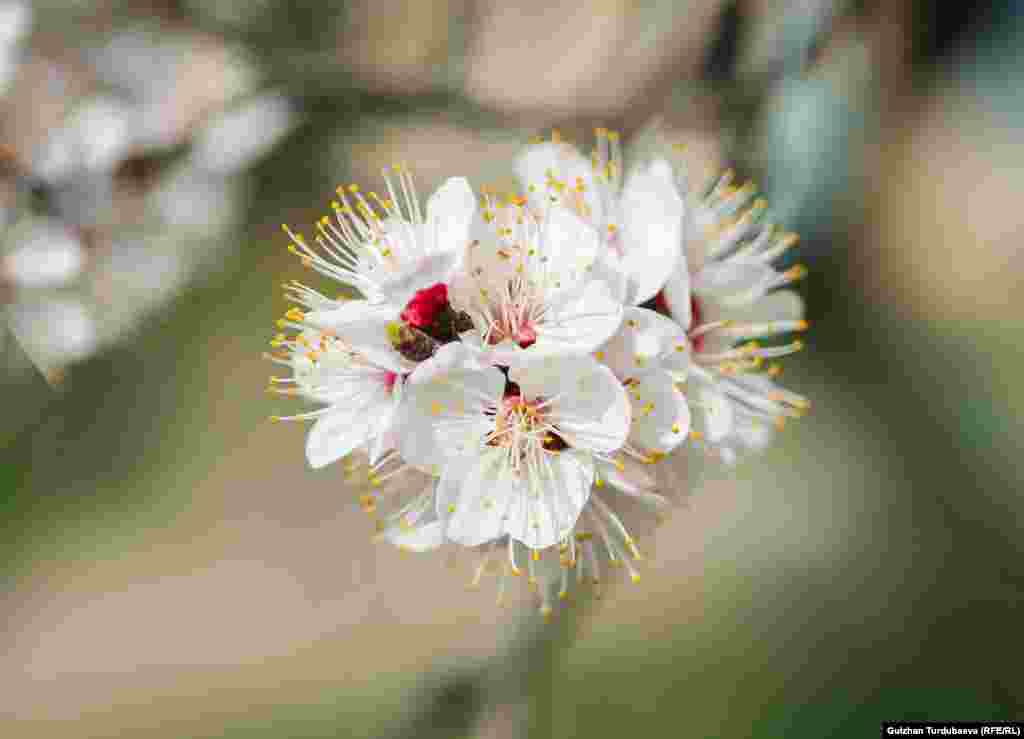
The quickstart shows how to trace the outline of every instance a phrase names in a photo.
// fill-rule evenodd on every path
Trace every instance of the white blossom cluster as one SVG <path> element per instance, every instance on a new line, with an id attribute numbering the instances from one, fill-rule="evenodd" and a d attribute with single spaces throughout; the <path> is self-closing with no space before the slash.
<path id="1" fill-rule="evenodd" d="M 261 81 L 253 59 L 219 40 L 184 29 L 163 33 L 159 27 L 118 30 L 86 42 L 73 54 L 32 41 L 30 8 L 17 2 L 0 0 L 0 56 L 10 61 L 9 70 L 0 66 L 0 111 L 9 127 L 0 155 L 0 351 L 25 357 L 9 368 L 26 377 L 31 366 L 56 385 L 68 367 L 133 334 L 143 320 L 178 295 L 188 284 L 219 268 L 243 219 L 246 196 L 245 172 L 298 123 L 290 101 L 279 92 L 260 89 Z M 6 361 L 0 375 L 7 379 Z"/>
<path id="2" fill-rule="evenodd" d="M 776 359 L 800 349 L 801 343 L 761 340 L 806 329 L 800 297 L 784 287 L 802 276 L 802 268 L 779 271 L 772 265 L 796 240 L 763 222 L 764 204 L 725 175 L 702 197 L 689 192 L 684 177 L 665 158 L 647 162 L 624 174 L 617 133 L 597 128 L 595 149 L 588 158 L 558 137 L 531 143 L 514 164 L 525 194 L 500 197 L 484 188 L 476 195 L 465 178 L 449 179 L 421 206 L 411 175 L 403 166 L 385 172 L 386 192 L 362 192 L 356 185 L 339 189 L 332 215 L 321 218 L 311 239 L 284 227 L 305 266 L 337 281 L 361 297 L 332 299 L 296 281 L 286 287 L 294 306 L 280 322 L 270 358 L 291 371 L 271 380 L 271 391 L 312 400 L 321 407 L 286 419 L 313 419 L 305 451 L 313 468 L 341 460 L 347 475 L 363 481 L 361 505 L 376 517 L 381 538 L 419 552 L 454 543 L 481 553 L 474 583 L 489 572 L 529 575 L 548 614 L 554 594 L 566 598 L 574 582 L 598 582 L 604 564 L 625 567 L 635 580 L 641 553 L 625 522 L 626 510 L 664 511 L 679 479 L 665 462 L 690 452 L 732 463 L 742 451 L 762 448 L 786 419 L 803 414 L 808 402 L 776 385 Z"/>

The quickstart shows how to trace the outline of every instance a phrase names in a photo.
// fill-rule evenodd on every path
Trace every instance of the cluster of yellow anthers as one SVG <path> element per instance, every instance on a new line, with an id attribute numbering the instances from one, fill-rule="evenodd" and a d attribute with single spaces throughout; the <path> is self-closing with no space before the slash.
<path id="1" fill-rule="evenodd" d="M 293 231 L 286 223 L 281 226 L 290 239 L 289 251 L 299 257 L 304 266 L 362 292 L 373 294 L 373 283 L 368 274 L 371 265 L 379 261 L 387 262 L 397 256 L 395 246 L 410 235 L 388 231 L 388 222 L 416 225 L 424 223 L 424 216 L 412 176 L 407 167 L 397 164 L 382 171 L 387 195 L 383 196 L 372 190 L 364 194 L 357 184 L 336 187 L 337 198 L 330 203 L 332 215 L 324 215 L 316 221 L 316 232 L 311 244 L 303 233 Z"/>

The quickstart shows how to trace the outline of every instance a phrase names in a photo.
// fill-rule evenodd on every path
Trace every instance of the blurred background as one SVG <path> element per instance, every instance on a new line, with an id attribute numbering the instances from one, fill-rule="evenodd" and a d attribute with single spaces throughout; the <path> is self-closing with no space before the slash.
<path id="1" fill-rule="evenodd" d="M 873 736 L 884 719 L 1024 719 L 1020 629 L 1024 576 L 1021 350 L 1024 141 L 1024 8 L 1014 0 L 960 4 L 909 0 L 560 1 L 516 4 L 477 0 L 385 0 L 331 4 L 302 0 L 0 0 L 0 476 L 4 593 L 0 608 L 0 735 L 7 737 L 158 737 Z M 259 358 L 285 305 L 278 284 L 302 273 L 280 237 L 278 223 L 309 224 L 341 183 L 377 184 L 381 166 L 408 161 L 424 193 L 455 173 L 480 183 L 511 184 L 511 158 L 529 136 L 553 126 L 583 144 L 594 125 L 617 128 L 640 149 L 652 138 L 687 144 L 686 163 L 700 176 L 730 166 L 760 182 L 778 221 L 802 234 L 799 258 L 808 265 L 809 349 L 787 364 L 786 383 L 814 400 L 814 413 L 786 430 L 769 453 L 709 478 L 656 534 L 645 577 L 543 630 L 532 611 L 494 607 L 492 591 L 466 592 L 469 571 L 443 557 L 404 555 L 371 541 L 371 530 L 336 468 L 310 472 L 303 458 L 303 427 L 265 422 L 288 407 L 262 394 L 269 366 Z"/>

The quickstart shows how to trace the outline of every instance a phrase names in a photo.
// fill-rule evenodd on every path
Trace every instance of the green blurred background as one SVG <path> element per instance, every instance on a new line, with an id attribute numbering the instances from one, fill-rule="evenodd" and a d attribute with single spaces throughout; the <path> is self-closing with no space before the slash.
<path id="1" fill-rule="evenodd" d="M 3 341 L 0 479 L 4 588 L 0 650 L 0 737 L 200 737 L 875 736 L 881 720 L 1024 718 L 1021 598 L 1024 592 L 1021 351 L 1024 124 L 1021 53 L 1024 8 L 1010 0 L 977 4 L 759 0 L 633 3 L 621 0 L 513 4 L 478 0 L 383 0 L 332 5 L 306 0 L 0 2 L 4 254 L 17 252 L 28 222 L 60 223 L 87 256 L 81 276 L 57 289 L 32 287 L 9 259 L 0 263 L 0 302 L 11 326 Z M 403 555 L 371 542 L 371 528 L 334 469 L 309 471 L 303 457 L 303 428 L 265 420 L 288 406 L 262 394 L 270 365 L 259 358 L 285 305 L 278 284 L 303 274 L 280 236 L 278 223 L 306 224 L 321 214 L 339 183 L 376 184 L 381 166 L 408 161 L 423 193 L 455 173 L 481 183 L 511 184 L 511 158 L 530 135 L 553 126 L 579 142 L 595 124 L 619 129 L 641 149 L 654 135 L 690 145 L 685 159 L 697 175 L 730 166 L 760 182 L 781 222 L 801 232 L 810 330 L 809 349 L 788 363 L 785 382 L 814 401 L 812 415 L 789 427 L 769 453 L 712 476 L 653 538 L 655 552 L 640 584 L 620 587 L 545 633 L 533 613 L 495 607 L 490 591 L 467 592 L 468 570 L 441 557 Z M 53 137 L 108 138 L 113 126 L 83 127 L 75 114 L 101 97 L 129 110 L 115 154 L 55 172 L 46 155 Z M 96 340 L 74 356 L 59 355 L 61 325 L 28 319 L 58 301 L 84 305 Z M 232 128 L 231 112 L 258 111 Z"/>

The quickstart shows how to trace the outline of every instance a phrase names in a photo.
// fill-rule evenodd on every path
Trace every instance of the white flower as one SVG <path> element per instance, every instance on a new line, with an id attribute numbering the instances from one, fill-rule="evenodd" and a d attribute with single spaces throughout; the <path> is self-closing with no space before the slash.
<path id="1" fill-rule="evenodd" d="M 287 287 L 295 307 L 278 324 L 296 334 L 274 340 L 286 353 L 275 358 L 293 371 L 273 387 L 325 404 L 323 408 L 294 418 L 317 418 L 306 448 L 311 465 L 321 466 L 347 455 L 344 473 L 357 484 L 361 506 L 376 518 L 379 537 L 407 550 L 426 551 L 450 544 L 483 554 L 472 583 L 496 566 L 501 574 L 500 601 L 508 575 L 526 574 L 540 594 L 542 614 L 552 613 L 552 599 L 568 597 L 572 582 L 600 582 L 605 566 L 625 568 L 638 580 L 637 511 L 659 520 L 673 497 L 686 496 L 692 468 L 681 451 L 689 439 L 704 439 L 726 462 L 767 443 L 774 425 L 806 408 L 806 401 L 775 386 L 776 367 L 764 361 L 796 351 L 800 343 L 762 347 L 756 340 L 806 328 L 799 299 L 780 288 L 800 276 L 802 270 L 776 271 L 772 264 L 794 241 L 759 223 L 761 202 L 745 210 L 750 190 L 731 188 L 727 178 L 685 210 L 670 165 L 662 159 L 636 170 L 623 185 L 617 136 L 599 128 L 597 149 L 591 162 L 557 140 L 532 146 L 516 163 L 530 195 L 500 199 L 485 191 L 479 207 L 464 180 L 451 179 L 431 198 L 423 217 L 407 174 L 399 173 L 402 206 L 390 181 L 388 199 L 342 190 L 336 218 L 319 221 L 315 249 L 292 231 L 293 248 L 309 266 L 362 294 L 359 300 L 331 299 L 296 282 Z M 689 261 L 700 236 L 704 249 Z"/>
<path id="2" fill-rule="evenodd" d="M 299 255 L 307 266 L 359 292 L 365 300 L 375 304 L 388 303 L 401 310 L 417 291 L 446 281 L 455 268 L 468 239 L 469 228 L 476 210 L 475 196 L 464 178 L 450 178 L 428 200 L 425 217 L 418 201 L 412 178 L 405 169 L 397 167 L 398 185 L 384 172 L 388 197 L 382 198 L 372 191 L 365 198 L 356 185 L 337 189 L 341 202 L 333 201 L 334 218 L 326 216 L 318 221 L 314 247 L 302 236 L 283 226 L 293 242 L 290 250 Z"/>
<path id="3" fill-rule="evenodd" d="M 515 163 L 519 179 L 527 184 L 533 202 L 541 204 L 551 196 L 572 209 L 596 229 L 602 240 L 601 267 L 623 277 L 626 289 L 623 298 L 629 304 L 638 305 L 653 298 L 673 271 L 678 260 L 684 213 L 683 202 L 675 186 L 671 166 L 661 159 L 633 169 L 624 180 L 618 133 L 599 128 L 595 130 L 598 144 L 589 160 L 555 134 L 552 141 L 534 143 L 527 148 Z"/>
<path id="4" fill-rule="evenodd" d="M 381 462 L 372 465 L 364 453 L 355 453 L 343 462 L 343 475 L 356 489 L 360 506 L 374 521 L 378 536 L 405 551 L 421 552 L 435 550 L 445 544 L 444 523 L 437 513 L 436 500 L 437 480 L 409 465 L 404 465 L 396 454 L 388 456 Z"/>
<path id="5" fill-rule="evenodd" d="M 704 199 L 694 199 L 680 266 L 666 284 L 658 300 L 660 307 L 688 330 L 693 355 L 687 389 L 692 404 L 700 410 L 704 440 L 728 463 L 735 461 L 738 451 L 762 449 L 771 438 L 772 429 L 804 413 L 808 406 L 806 399 L 780 388 L 772 379 L 781 371 L 778 365 L 765 363 L 800 350 L 803 345 L 799 339 L 783 345 L 763 345 L 759 340 L 806 329 L 801 298 L 793 291 L 782 289 L 806 274 L 801 266 L 778 272 L 772 264 L 797 242 L 793 234 L 782 234 L 762 220 L 766 204 L 760 200 L 752 201 L 753 186 L 731 187 L 731 173 L 726 173 Z M 696 269 L 687 269 L 685 256 Z"/>
<path id="6" fill-rule="evenodd" d="M 684 330 L 673 321 L 651 310 L 627 307 L 621 327 L 614 337 L 595 353 L 595 358 L 607 365 L 625 388 L 631 405 L 631 423 L 628 441 L 622 451 L 642 462 L 655 462 L 686 441 L 689 432 L 690 416 L 688 405 L 678 385 L 686 380 L 690 362 L 688 341 Z"/>
<path id="7" fill-rule="evenodd" d="M 11 332 L 36 368 L 51 382 L 60 377 L 63 369 L 66 365 L 85 358 L 94 353 L 99 342 L 99 323 L 94 314 L 84 302 L 74 297 L 38 296 L 16 302 L 5 308 Z"/>
<path id="8" fill-rule="evenodd" d="M 15 245 L 7 254 L 0 254 L 0 282 L 9 282 L 17 289 L 42 289 L 62 287 L 76 280 L 85 266 L 86 260 L 85 250 L 80 242 L 68 228 L 55 219 L 33 219 L 25 224 L 23 228 L 17 228 L 8 237 Z"/>
<path id="9" fill-rule="evenodd" d="M 613 285 L 594 269 L 601 248 L 596 233 L 570 211 L 551 202 L 536 212 L 525 207 L 525 200 L 516 198 L 507 203 L 485 196 L 483 209 L 473 223 L 470 242 L 463 258 L 463 270 L 453 279 L 453 305 L 469 314 L 476 330 L 463 333 L 461 337 L 492 364 L 510 366 L 544 356 L 585 354 L 594 350 L 615 333 L 621 321 L 622 308 Z"/>
<path id="10" fill-rule="evenodd" d="M 610 370 L 588 357 L 553 357 L 529 362 L 510 370 L 507 378 L 499 368 L 481 365 L 461 343 L 448 344 L 414 372 L 408 395 L 398 414 L 399 452 L 404 460 L 439 476 L 436 497 L 437 514 L 443 522 L 446 539 L 471 547 L 507 537 L 509 552 L 514 566 L 516 541 L 533 551 L 568 542 L 595 480 L 595 464 L 623 446 L 629 430 L 630 411 L 625 392 Z"/>
<path id="11" fill-rule="evenodd" d="M 449 178 L 429 199 L 424 218 L 409 173 L 398 167 L 398 186 L 384 173 L 389 197 L 385 199 L 372 192 L 365 198 L 357 186 L 337 189 L 342 203 L 334 202 L 335 216 L 318 220 L 315 247 L 284 225 L 293 242 L 289 249 L 300 256 L 307 266 L 361 293 L 363 300 L 332 299 L 296 281 L 285 286 L 290 300 L 310 310 L 291 309 L 279 326 L 301 330 L 330 331 L 368 359 L 379 363 L 397 362 L 406 374 L 439 345 L 454 339 L 460 320 L 447 304 L 447 283 L 459 264 L 476 208 L 475 197 L 463 178 Z M 446 336 L 432 336 L 428 326 L 441 311 L 447 317 Z M 416 346 L 396 353 L 404 337 Z"/>
<path id="12" fill-rule="evenodd" d="M 305 329 L 290 339 L 281 333 L 271 344 L 281 352 L 270 357 L 275 362 L 291 369 L 291 377 L 271 378 L 271 391 L 296 396 L 325 405 L 320 409 L 286 417 L 274 416 L 275 420 L 316 420 L 307 437 L 306 453 L 309 464 L 315 468 L 323 467 L 359 449 L 367 450 L 372 464 L 379 463 L 394 446 L 392 426 L 402 393 L 404 361 L 395 351 L 363 353 L 330 332 Z"/>

